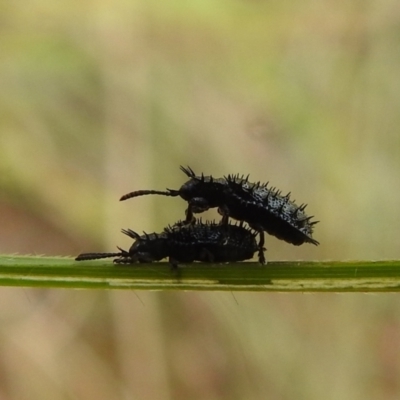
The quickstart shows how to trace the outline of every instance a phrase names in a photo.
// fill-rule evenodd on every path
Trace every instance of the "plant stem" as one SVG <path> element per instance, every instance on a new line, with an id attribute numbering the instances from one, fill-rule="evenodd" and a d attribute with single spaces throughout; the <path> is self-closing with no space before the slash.
<path id="1" fill-rule="evenodd" d="M 310 292 L 366 292 L 400 291 L 400 261 L 312 261 L 291 261 L 271 262 L 264 266 L 251 262 L 224 264 L 214 264 L 194 263 L 180 266 L 174 271 L 168 263 L 161 263 L 126 265 L 115 265 L 109 260 L 102 260 L 77 262 L 70 258 L 14 256 L 0 256 L 0 286 L 48 287 L 114 289 L 184 290 L 275 291 L 287 292 L 291 291 Z"/>

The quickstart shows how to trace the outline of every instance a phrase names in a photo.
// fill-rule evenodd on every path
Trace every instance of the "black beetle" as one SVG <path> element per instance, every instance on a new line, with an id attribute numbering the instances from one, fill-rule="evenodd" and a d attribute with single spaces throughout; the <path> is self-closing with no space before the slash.
<path id="1" fill-rule="evenodd" d="M 139 235 L 131 229 L 121 231 L 135 240 L 128 252 L 118 247 L 119 253 L 84 253 L 76 257 L 76 261 L 90 260 L 115 257 L 114 262 L 120 264 L 148 263 L 166 258 L 175 267 L 180 263 L 191 263 L 195 261 L 214 263 L 221 263 L 242 261 L 252 258 L 257 250 L 262 252 L 257 243 L 256 238 L 257 232 L 245 227 L 241 224 L 231 224 L 223 225 L 212 222 L 204 223 L 200 220 L 189 224 L 179 222 L 175 225 L 166 227 L 163 232 Z M 262 257 L 259 262 L 264 262 Z"/>

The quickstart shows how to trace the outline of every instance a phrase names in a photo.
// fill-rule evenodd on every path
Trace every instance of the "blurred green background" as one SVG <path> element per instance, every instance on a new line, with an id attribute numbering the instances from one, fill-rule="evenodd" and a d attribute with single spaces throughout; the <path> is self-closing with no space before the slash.
<path id="1" fill-rule="evenodd" d="M 0 253 L 71 255 L 89 251 L 114 251 L 116 244 L 126 248 L 131 242 L 119 232 L 122 227 L 152 233 L 183 217 L 185 203 L 179 199 L 145 197 L 121 203 L 117 199 L 131 190 L 177 188 L 187 179 L 178 169 L 181 164 L 217 177 L 230 173 L 250 174 L 253 181 L 269 181 L 284 192 L 291 191 L 297 202 L 310 204 L 307 210 L 319 220 L 314 236 L 322 245 L 295 247 L 268 236 L 268 260 L 325 259 L 399 259 L 400 190 L 398 174 L 400 163 L 400 4 L 396 0 L 344 1 L 182 0 L 160 1 L 4 1 L 0 6 Z M 199 293 L 113 292 L 1 288 L 0 293 L 0 399 L 218 399 L 339 400 L 398 399 L 400 395 L 400 305 L 397 295 L 333 294 Z"/>

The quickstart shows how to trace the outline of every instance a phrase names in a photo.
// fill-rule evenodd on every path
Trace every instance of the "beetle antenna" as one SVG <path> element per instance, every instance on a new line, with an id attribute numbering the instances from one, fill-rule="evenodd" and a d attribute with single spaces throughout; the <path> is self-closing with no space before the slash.
<path id="1" fill-rule="evenodd" d="M 83 261 L 100 259 L 114 257 L 118 257 L 123 255 L 122 251 L 118 253 L 83 253 L 79 255 L 75 258 L 75 261 Z"/>
<path id="2" fill-rule="evenodd" d="M 168 189 L 166 191 L 146 190 L 142 190 L 131 192 L 122 196 L 119 201 L 123 201 L 131 198 L 136 197 L 147 195 L 157 195 L 170 196 L 174 197 L 178 196 L 180 192 L 176 190 Z"/>

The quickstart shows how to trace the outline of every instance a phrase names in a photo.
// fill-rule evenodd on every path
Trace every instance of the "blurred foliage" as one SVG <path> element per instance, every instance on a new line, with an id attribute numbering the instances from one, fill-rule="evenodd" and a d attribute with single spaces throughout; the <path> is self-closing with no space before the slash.
<path id="1" fill-rule="evenodd" d="M 185 178 L 178 169 L 180 163 L 207 174 L 250 173 L 253 180 L 268 181 L 285 192 L 291 191 L 299 203 L 309 202 L 309 211 L 321 221 L 314 233 L 321 246 L 294 247 L 269 237 L 267 257 L 271 260 L 320 259 L 399 259 L 400 194 L 398 180 L 400 144 L 399 127 L 400 7 L 396 0 L 346 1 L 266 1 L 262 0 L 168 1 L 11 1 L 0 3 L 0 252 L 68 254 L 94 250 L 101 251 L 130 245 L 119 232 L 122 227 L 152 232 L 182 217 L 185 204 L 180 200 L 150 197 L 118 203 L 119 196 L 131 190 L 177 188 Z M 216 294 L 140 294 L 144 307 L 133 293 L 111 295 L 57 291 L 11 290 L 2 292 L 3 346 L 0 352 L 0 398 L 81 398 L 219 398 L 390 399 L 399 397 L 399 310 L 393 296 L 365 297 L 358 296 L 242 295 Z"/>

